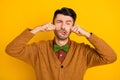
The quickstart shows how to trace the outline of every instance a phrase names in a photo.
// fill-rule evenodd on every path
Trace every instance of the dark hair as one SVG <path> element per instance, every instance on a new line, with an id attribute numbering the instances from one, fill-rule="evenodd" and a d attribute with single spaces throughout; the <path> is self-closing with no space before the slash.
<path id="1" fill-rule="evenodd" d="M 71 16 L 73 19 L 74 24 L 76 19 L 76 15 L 75 11 L 70 8 L 62 7 L 64 8 L 59 9 L 54 12 L 53 23 L 54 25 L 54 21 L 57 15 L 58 14 L 62 14 L 67 16 Z"/>

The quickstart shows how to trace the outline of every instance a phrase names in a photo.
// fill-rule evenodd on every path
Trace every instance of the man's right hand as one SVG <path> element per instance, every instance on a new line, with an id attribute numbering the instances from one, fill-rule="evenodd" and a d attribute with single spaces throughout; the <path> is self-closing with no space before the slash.
<path id="1" fill-rule="evenodd" d="M 50 23 L 43 25 L 37 27 L 30 31 L 31 33 L 35 34 L 39 32 L 45 32 L 53 30 L 55 30 L 55 25 L 54 25 Z"/>

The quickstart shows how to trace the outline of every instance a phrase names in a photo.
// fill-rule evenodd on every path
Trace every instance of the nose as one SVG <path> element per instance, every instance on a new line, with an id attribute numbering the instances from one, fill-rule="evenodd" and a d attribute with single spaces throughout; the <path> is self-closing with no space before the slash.
<path id="1" fill-rule="evenodd" d="M 61 25 L 61 29 L 65 29 L 65 24 L 64 23 Z"/>

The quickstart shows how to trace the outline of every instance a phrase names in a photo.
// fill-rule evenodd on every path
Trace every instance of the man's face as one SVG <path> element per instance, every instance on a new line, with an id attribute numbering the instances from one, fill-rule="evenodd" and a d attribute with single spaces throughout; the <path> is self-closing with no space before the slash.
<path id="1" fill-rule="evenodd" d="M 61 40 L 64 40 L 68 38 L 71 32 L 71 27 L 73 27 L 73 21 L 72 17 L 61 14 L 57 14 L 56 18 L 54 20 L 54 24 L 56 27 L 55 31 L 54 32 L 56 37 Z"/>

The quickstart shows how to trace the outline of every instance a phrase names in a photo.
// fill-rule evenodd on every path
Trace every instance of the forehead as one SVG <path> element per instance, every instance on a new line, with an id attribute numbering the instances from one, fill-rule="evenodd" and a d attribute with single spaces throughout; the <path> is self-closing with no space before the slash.
<path id="1" fill-rule="evenodd" d="M 73 22 L 73 20 L 71 16 L 69 16 L 61 14 L 57 14 L 56 18 L 54 19 L 56 20 L 69 21 Z"/>

